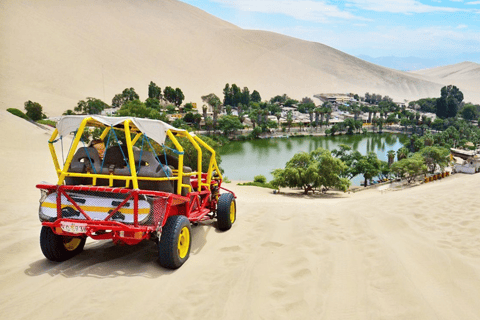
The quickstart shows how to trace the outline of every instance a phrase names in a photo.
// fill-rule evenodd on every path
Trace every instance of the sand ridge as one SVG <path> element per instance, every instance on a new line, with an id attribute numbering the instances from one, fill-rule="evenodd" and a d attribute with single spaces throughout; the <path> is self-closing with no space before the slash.
<path id="1" fill-rule="evenodd" d="M 264 99 L 284 93 L 296 99 L 324 92 L 351 92 L 363 95 L 366 91 L 387 95 L 399 100 L 438 96 L 442 86 L 451 83 L 448 79 L 433 77 L 427 78 L 419 74 L 402 72 L 374 65 L 319 43 L 305 41 L 270 32 L 242 29 L 182 2 L 173 0 L 134 1 L 54 0 L 39 1 L 29 0 L 3 0 L 0 6 L 0 108 L 5 109 L 12 107 L 23 109 L 23 103 L 28 100 L 36 101 L 43 105 L 48 116 L 56 116 L 68 109 L 73 109 L 79 100 L 94 97 L 110 103 L 112 98 L 126 88 L 134 87 L 141 99 L 146 100 L 149 81 L 153 81 L 162 88 L 169 86 L 182 88 L 187 100 L 203 105 L 200 97 L 213 92 L 220 96 L 226 83 L 235 83 L 241 87 L 247 86 L 251 91 L 258 90 Z M 473 84 L 464 91 L 467 100 L 480 101 L 478 90 Z"/>

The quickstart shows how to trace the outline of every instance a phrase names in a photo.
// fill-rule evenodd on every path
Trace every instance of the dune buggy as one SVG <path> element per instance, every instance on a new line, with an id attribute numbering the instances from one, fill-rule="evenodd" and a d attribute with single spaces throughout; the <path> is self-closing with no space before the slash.
<path id="1" fill-rule="evenodd" d="M 223 231 L 230 229 L 236 218 L 236 197 L 234 193 L 222 187 L 222 176 L 217 164 L 214 150 L 197 136 L 181 129 L 177 129 L 161 121 L 128 117 L 76 116 L 65 116 L 60 119 L 49 141 L 49 145 L 58 178 L 57 184 L 42 183 L 37 185 L 41 192 L 39 215 L 42 226 L 40 238 L 41 249 L 46 258 L 53 261 L 64 261 L 83 251 L 87 237 L 97 240 L 111 239 L 116 244 L 134 245 L 146 239 L 154 240 L 158 247 L 158 260 L 162 266 L 174 269 L 180 267 L 189 257 L 191 245 L 191 225 L 205 220 L 216 219 L 217 227 Z M 73 133 L 73 139 L 62 167 L 59 163 L 55 143 L 61 141 L 63 156 L 63 138 Z M 103 148 L 88 143 L 90 135 L 96 135 Z"/>

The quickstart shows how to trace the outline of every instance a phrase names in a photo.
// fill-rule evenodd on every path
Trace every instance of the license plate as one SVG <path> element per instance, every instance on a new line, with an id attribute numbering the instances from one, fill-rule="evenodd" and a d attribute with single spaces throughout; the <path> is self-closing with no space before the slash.
<path id="1" fill-rule="evenodd" d="M 86 233 L 86 228 L 87 224 L 76 223 L 70 222 L 62 222 L 61 224 L 61 228 L 64 232 L 73 233 Z"/>

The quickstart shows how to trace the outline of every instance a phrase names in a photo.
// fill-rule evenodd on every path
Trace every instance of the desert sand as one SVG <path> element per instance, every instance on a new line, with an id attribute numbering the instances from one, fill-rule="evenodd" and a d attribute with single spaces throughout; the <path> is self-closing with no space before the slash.
<path id="1" fill-rule="evenodd" d="M 108 241 L 88 241 L 83 253 L 63 263 L 53 263 L 44 258 L 39 247 L 40 223 L 37 216 L 39 193 L 35 186 L 39 181 L 55 182 L 56 178 L 47 145 L 50 133 L 0 109 L 2 151 L 0 157 L 2 182 L 0 196 L 0 313 L 2 319 L 130 319 L 134 318 L 167 319 L 453 319 L 480 319 L 480 213 L 478 209 L 478 191 L 480 187 L 480 175 L 455 175 L 440 181 L 398 191 L 380 191 L 376 189 L 354 193 L 303 196 L 300 191 L 284 189 L 282 194 L 275 195 L 268 189 L 238 186 L 233 183 L 225 185 L 237 194 L 237 220 L 231 230 L 222 233 L 210 222 L 193 227 L 193 239 L 191 257 L 179 270 L 165 270 L 156 263 L 157 253 L 154 243 L 146 241 L 136 246 L 116 246 Z"/>
<path id="2" fill-rule="evenodd" d="M 457 64 L 434 68 L 415 71 L 411 73 L 424 76 L 428 79 L 435 81 L 434 79 L 441 79 L 441 81 L 450 83 L 473 94 L 473 96 L 468 96 L 467 94 L 465 101 L 467 102 L 473 99 L 475 100 L 480 99 L 480 64 L 472 62 L 465 62 Z"/>
<path id="3" fill-rule="evenodd" d="M 439 77 L 428 77 L 414 73 L 402 72 L 372 64 L 320 43 L 309 42 L 270 32 L 243 29 L 215 17 L 195 7 L 176 0 L 155 0 L 143 1 L 129 0 L 107 1 L 85 0 L 1 0 L 0 8 L 0 109 L 14 108 L 23 109 L 23 104 L 28 100 L 39 102 L 48 116 L 58 116 L 66 110 L 74 108 L 78 101 L 93 96 L 110 104 L 114 95 L 132 86 L 144 101 L 147 97 L 148 85 L 151 80 L 162 88 L 169 86 L 182 88 L 186 102 L 197 102 L 198 108 L 202 106 L 201 96 L 214 93 L 223 98 L 222 91 L 226 83 L 259 91 L 264 101 L 275 95 L 286 94 L 295 99 L 331 92 L 364 94 L 368 92 L 391 96 L 396 102 L 427 97 L 438 97 L 442 86 L 450 84 L 450 80 Z M 465 87 L 461 87 L 468 101 L 480 103 L 479 79 Z"/>

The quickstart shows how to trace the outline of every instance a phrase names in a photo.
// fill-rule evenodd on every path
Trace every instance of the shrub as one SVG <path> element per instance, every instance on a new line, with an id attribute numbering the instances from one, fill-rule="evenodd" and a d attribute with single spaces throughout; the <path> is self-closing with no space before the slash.
<path id="1" fill-rule="evenodd" d="M 254 182 L 262 183 L 266 183 L 267 180 L 265 176 L 261 175 L 258 175 L 254 177 Z"/>
<path id="2" fill-rule="evenodd" d="M 38 123 L 50 126 L 55 128 L 56 126 L 56 122 L 51 120 L 41 119 L 43 120 L 38 120 L 37 123 Z"/>
<path id="3" fill-rule="evenodd" d="M 24 105 L 24 109 L 25 107 L 27 117 L 35 121 L 39 120 L 46 117 L 45 116 L 42 110 L 43 110 L 42 106 L 38 103 L 37 102 L 33 102 L 29 100 L 30 101 L 25 102 Z"/>
<path id="4" fill-rule="evenodd" d="M 26 120 L 30 120 L 21 110 L 14 108 L 8 108 L 7 111 L 14 115 L 24 119 Z"/>

